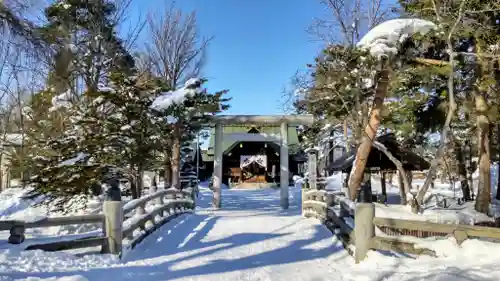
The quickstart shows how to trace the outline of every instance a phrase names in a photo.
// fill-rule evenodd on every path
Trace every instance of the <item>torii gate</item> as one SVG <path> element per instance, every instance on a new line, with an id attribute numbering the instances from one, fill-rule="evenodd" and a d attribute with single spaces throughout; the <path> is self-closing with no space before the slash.
<path id="1" fill-rule="evenodd" d="M 217 209 L 221 208 L 221 194 L 222 174 L 223 152 L 222 144 L 223 142 L 223 125 L 261 125 L 280 126 L 280 134 L 278 142 L 280 145 L 280 185 L 281 207 L 288 210 L 289 204 L 289 196 L 288 192 L 289 182 L 289 168 L 288 159 L 289 155 L 288 142 L 288 127 L 302 125 L 311 126 L 314 120 L 312 115 L 219 115 L 211 117 L 211 124 L 215 125 L 214 146 L 214 171 L 213 186 L 214 192 L 213 207 Z M 265 134 L 243 134 L 237 138 L 241 141 L 252 141 L 263 142 L 270 141 L 277 142 L 276 136 L 269 136 Z"/>

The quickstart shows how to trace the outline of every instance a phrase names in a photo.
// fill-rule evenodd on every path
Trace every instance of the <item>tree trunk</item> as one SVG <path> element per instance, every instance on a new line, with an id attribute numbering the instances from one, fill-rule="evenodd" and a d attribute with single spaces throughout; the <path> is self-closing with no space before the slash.
<path id="1" fill-rule="evenodd" d="M 180 124 L 176 124 L 174 127 L 173 137 L 174 137 L 173 141 L 172 150 L 172 157 L 171 164 L 172 162 L 171 168 L 172 172 L 171 177 L 171 186 L 176 189 L 180 189 L 180 167 L 181 145 L 181 139 Z"/>
<path id="2" fill-rule="evenodd" d="M 165 150 L 165 154 L 164 173 L 164 188 L 166 189 L 172 186 L 172 174 L 171 155 L 172 155 L 171 150 L 173 148 L 169 147 Z"/>
<path id="3" fill-rule="evenodd" d="M 490 167 L 490 155 L 489 124 L 489 120 L 487 114 L 488 110 L 488 106 L 483 95 L 479 93 L 476 93 L 475 100 L 475 104 L 477 115 L 478 146 L 477 148 L 479 157 L 478 168 L 479 174 L 478 187 L 478 191 L 475 206 L 476 211 L 487 214 L 489 211 L 489 205 L 491 201 L 491 190 Z"/>
<path id="4" fill-rule="evenodd" d="M 407 202 L 407 196 L 406 196 L 409 192 L 411 188 L 411 186 L 403 166 L 402 162 L 400 161 L 396 158 L 392 154 L 383 144 L 377 141 L 373 141 L 373 146 L 386 155 L 396 167 L 399 174 L 399 184 L 401 199 L 401 204 L 406 206 Z"/>
<path id="5" fill-rule="evenodd" d="M 345 141 L 345 143 L 346 153 L 350 152 L 351 146 L 349 141 L 348 130 L 348 124 L 346 119 L 344 119 L 343 124 L 343 133 Z"/>
<path id="6" fill-rule="evenodd" d="M 2 152 L 0 152 L 0 192 L 2 192 L 6 187 L 4 182 L 5 180 L 5 172 L 4 164 L 5 166 L 3 159 L 4 157 Z"/>
<path id="7" fill-rule="evenodd" d="M 499 200 L 500 200 L 500 156 L 497 162 L 497 186 L 496 199 Z M 497 153 L 500 154 L 500 123 L 497 123 Z"/>
<path id="8" fill-rule="evenodd" d="M 136 178 L 135 176 L 130 179 L 129 180 L 130 188 L 132 199 L 138 199 L 139 197 L 139 195 L 137 191 L 137 176 Z"/>
<path id="9" fill-rule="evenodd" d="M 473 154 L 472 144 L 470 141 L 466 141 L 466 146 L 468 150 L 468 156 L 467 160 L 468 164 L 467 166 L 468 174 L 468 181 L 470 189 L 471 195 L 471 200 L 473 200 L 475 199 L 474 190 L 474 184 L 473 175 L 475 168 L 473 167 L 474 165 L 472 160 Z"/>
<path id="10" fill-rule="evenodd" d="M 461 188 L 463 195 L 463 200 L 466 201 L 471 201 L 470 187 L 469 187 L 466 167 L 465 158 L 465 154 L 463 149 L 460 143 L 455 139 L 454 140 L 454 145 L 455 153 L 457 158 L 458 166 L 458 171 Z"/>
<path id="11" fill-rule="evenodd" d="M 435 65 L 449 65 L 449 71 L 447 84 L 449 103 L 445 121 L 441 133 L 441 142 L 436 153 L 435 159 L 433 159 L 424 183 L 420 190 L 419 190 L 415 199 L 415 203 L 422 207 L 424 197 L 434 179 L 436 171 L 439 161 L 443 154 L 446 144 L 446 140 L 450 127 L 451 122 L 456 111 L 457 105 L 455 100 L 454 85 L 455 70 L 454 65 L 456 55 L 453 51 L 452 34 L 458 23 L 461 20 L 462 14 L 462 12 L 456 20 L 455 23 L 450 31 L 447 42 L 447 47 L 449 55 L 448 62 L 430 62 L 431 64 L 438 63 Z M 466 2 L 466 1 L 462 1 L 460 8 L 461 12 Z"/>
<path id="12" fill-rule="evenodd" d="M 138 168 L 137 179 L 137 183 L 136 187 L 138 196 L 140 198 L 142 196 L 143 192 L 144 184 L 143 185 L 144 169 L 142 168 Z"/>
<path id="13" fill-rule="evenodd" d="M 400 192 L 400 201 L 401 205 L 405 205 L 407 204 L 407 200 L 406 193 L 404 186 L 404 178 L 406 175 L 406 173 L 401 173 L 403 172 L 398 171 L 398 178 L 399 184 L 398 184 Z"/>
<path id="14" fill-rule="evenodd" d="M 346 177 L 343 181 L 342 190 L 346 196 L 349 196 L 348 191 L 349 191 L 348 184 L 349 178 L 351 173 L 351 169 L 348 169 L 346 172 Z"/>
<path id="15" fill-rule="evenodd" d="M 386 172 L 381 172 L 381 190 L 383 202 L 382 203 L 386 204 L 387 202 L 387 198 L 386 181 Z"/>
<path id="16" fill-rule="evenodd" d="M 355 200 L 356 193 L 361 184 L 368 158 L 372 148 L 372 143 L 376 136 L 376 134 L 381 122 L 381 112 L 383 107 L 383 103 L 388 90 L 390 70 L 385 67 L 378 73 L 378 79 L 373 104 L 368 123 L 365 128 L 365 133 L 363 136 L 362 141 L 358 149 L 349 181 L 349 194 L 351 200 Z"/>
<path id="17" fill-rule="evenodd" d="M 413 174 L 412 171 L 405 171 L 405 174 L 408 180 L 409 185 L 409 189 L 408 192 L 412 191 L 411 190 L 413 178 Z"/>

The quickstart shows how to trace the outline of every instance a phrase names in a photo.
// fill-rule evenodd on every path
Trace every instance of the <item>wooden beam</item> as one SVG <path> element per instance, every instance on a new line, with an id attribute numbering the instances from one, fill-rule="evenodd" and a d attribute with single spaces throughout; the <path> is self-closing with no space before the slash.
<path id="1" fill-rule="evenodd" d="M 457 231 L 461 231 L 465 232 L 470 237 L 478 237 L 494 239 L 500 239 L 500 228 L 486 227 L 468 225 L 458 224 L 445 224 L 423 221 L 407 220 L 388 218 L 383 218 L 375 217 L 372 222 L 377 226 L 387 227 L 399 229 L 416 230 L 441 233 L 453 234 Z"/>
<path id="2" fill-rule="evenodd" d="M 209 117 L 211 124 L 219 123 L 223 125 L 242 125 L 246 124 L 265 125 L 269 125 L 278 126 L 282 124 L 282 123 L 286 123 L 290 126 L 294 126 L 303 125 L 311 126 L 314 121 L 313 115 L 218 115 Z"/>
<path id="3" fill-rule="evenodd" d="M 107 237 L 89 237 L 75 240 L 65 241 L 60 241 L 42 244 L 34 244 L 29 246 L 24 249 L 26 250 L 41 250 L 50 252 L 74 249 L 85 248 L 90 247 L 101 246 L 107 242 Z"/>
<path id="4" fill-rule="evenodd" d="M 423 64 L 437 66 L 441 67 L 448 66 L 449 66 L 449 62 L 447 61 L 438 60 L 434 59 L 420 58 L 415 58 L 414 61 L 418 63 Z"/>
<path id="5" fill-rule="evenodd" d="M 100 214 L 91 214 L 87 215 L 80 215 L 68 217 L 52 217 L 44 218 L 40 220 L 32 222 L 17 221 L 13 220 L 5 221 L 0 221 L 0 231 L 10 230 L 14 225 L 24 225 L 25 228 L 51 227 L 53 226 L 76 225 L 98 223 L 102 223 L 104 220 L 104 215 Z"/>
<path id="6" fill-rule="evenodd" d="M 433 250 L 422 248 L 415 247 L 415 244 L 410 242 L 404 241 L 396 237 L 381 237 L 377 236 L 370 239 L 370 247 L 373 249 L 385 251 L 394 251 L 394 252 L 411 254 L 420 255 L 425 255 L 434 256 L 437 254 Z"/>

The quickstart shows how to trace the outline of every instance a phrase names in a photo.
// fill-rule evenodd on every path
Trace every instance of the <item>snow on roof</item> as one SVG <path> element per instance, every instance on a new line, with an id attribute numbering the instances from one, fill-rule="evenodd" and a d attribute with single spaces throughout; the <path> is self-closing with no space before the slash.
<path id="1" fill-rule="evenodd" d="M 428 33 L 431 29 L 436 28 L 436 25 L 432 22 L 420 19 L 394 19 L 383 22 L 372 29 L 358 42 L 357 46 L 364 49 L 368 49 L 373 56 L 380 57 L 398 54 L 397 44 L 417 33 L 424 34 Z"/>
<path id="2" fill-rule="evenodd" d="M 165 92 L 159 95 L 152 103 L 151 108 L 158 110 L 163 110 L 167 109 L 175 104 L 180 104 L 184 102 L 186 98 L 190 97 L 194 95 L 200 91 L 201 80 L 197 78 L 192 78 L 187 81 L 183 87 L 177 90 Z"/>

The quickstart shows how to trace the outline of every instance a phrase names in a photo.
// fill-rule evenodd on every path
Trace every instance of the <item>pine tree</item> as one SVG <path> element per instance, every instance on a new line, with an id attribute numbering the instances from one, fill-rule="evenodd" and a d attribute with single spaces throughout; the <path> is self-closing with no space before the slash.
<path id="1" fill-rule="evenodd" d="M 60 198 L 68 198 L 76 194 L 87 194 L 99 192 L 99 186 L 110 177 L 131 175 L 121 166 L 126 163 L 133 167 L 138 148 L 137 145 L 125 145 L 123 140 L 129 138 L 136 140 L 137 136 L 123 133 L 118 126 L 120 110 L 129 111 L 127 117 L 137 115 L 138 108 L 148 106 L 141 103 L 134 104 L 137 98 L 133 95 L 146 90 L 128 81 L 128 77 L 135 73 L 133 59 L 123 46 L 114 29 L 117 24 L 112 20 L 116 9 L 113 2 L 104 0 L 90 1 L 78 0 L 56 1 L 46 9 L 47 24 L 41 29 L 41 34 L 55 46 L 53 69 L 48 78 L 48 88 L 34 98 L 30 107 L 31 121 L 33 125 L 28 133 L 30 152 L 33 157 L 28 165 L 31 176 L 27 183 L 34 187 L 32 195 L 45 194 L 51 199 Z M 79 79 L 83 80 L 85 87 L 83 91 L 76 88 L 75 81 Z M 50 132 L 49 127 L 57 127 L 56 132 Z M 129 108 L 124 105 L 132 103 L 135 107 Z M 155 92 L 155 87 L 146 89 Z M 121 155 L 121 151 L 126 151 L 125 156 Z M 110 93 L 120 93 L 113 97 Z M 144 148 L 151 148 L 148 143 Z M 117 88 L 106 87 L 107 84 Z"/>
<path id="2" fill-rule="evenodd" d="M 458 114 L 461 121 L 466 121 L 470 124 L 468 128 L 475 127 L 477 134 L 476 146 L 479 159 L 479 173 L 478 194 L 476 202 L 476 210 L 485 213 L 489 211 L 490 193 L 490 161 L 491 157 L 490 140 L 490 124 L 497 114 L 496 105 L 490 101 L 495 98 L 495 90 L 498 86 L 497 71 L 498 62 L 495 58 L 498 52 L 495 47 L 498 41 L 498 15 L 492 7 L 490 2 L 472 1 L 441 1 L 435 5 L 427 1 L 415 1 L 410 0 L 401 2 L 407 13 L 419 17 L 431 19 L 438 23 L 446 32 L 453 32 L 450 36 L 453 50 L 453 60 L 458 62 L 454 74 L 459 82 L 455 83 L 457 102 L 465 109 Z M 446 57 L 450 54 L 450 50 L 445 50 Z M 454 134 L 458 141 L 461 136 Z M 440 38 L 444 42 L 448 38 Z M 464 182 L 463 175 L 460 181 Z"/>
<path id="3" fill-rule="evenodd" d="M 193 140 L 196 136 L 197 132 L 205 126 L 208 120 L 207 116 L 214 115 L 229 108 L 227 102 L 231 99 L 223 97 L 227 92 L 227 90 L 217 92 L 212 94 L 201 86 L 207 81 L 204 79 L 189 79 L 183 87 L 175 91 L 167 92 L 161 95 L 152 106 L 156 111 L 158 115 L 164 118 L 167 122 L 161 126 L 162 135 L 173 136 L 170 138 L 165 138 L 166 143 L 163 145 L 172 145 L 171 163 L 172 171 L 172 187 L 180 189 L 181 147 L 184 140 Z"/>
<path id="4" fill-rule="evenodd" d="M 101 163 L 102 157 L 97 153 L 101 147 L 98 142 L 100 134 L 89 134 L 93 126 L 99 127 L 99 123 L 87 117 L 88 107 L 84 104 L 75 105 L 69 108 L 51 111 L 52 101 L 51 97 L 55 93 L 45 92 L 40 92 L 32 101 L 30 113 L 27 113 L 29 129 L 26 133 L 28 153 L 24 166 L 30 176 L 25 182 L 33 187 L 30 191 L 31 196 L 46 195 L 47 202 L 59 199 L 59 206 L 75 195 L 90 195 L 94 193 L 93 186 L 99 184 L 105 181 L 112 167 Z M 36 115 L 45 108 L 50 112 L 43 115 Z M 65 115 L 70 115 L 69 119 L 61 118 Z"/>
<path id="5" fill-rule="evenodd" d="M 44 26 L 40 28 L 40 32 L 48 42 L 53 44 L 55 48 L 53 70 L 49 83 L 56 88 L 56 92 L 61 93 L 69 89 L 74 89 L 76 79 L 83 79 L 86 90 L 96 91 L 99 83 L 103 82 L 111 72 L 124 72 L 134 69 L 134 61 L 132 55 L 128 53 L 116 32 L 116 18 L 117 8 L 113 0 L 97 0 L 93 1 L 83 0 L 58 0 L 45 9 L 45 15 L 48 21 Z"/>
<path id="6" fill-rule="evenodd" d="M 131 184 L 132 198 L 139 198 L 142 192 L 142 180 L 144 171 L 148 169 L 154 169 L 158 158 L 156 151 L 159 146 L 160 132 L 156 124 L 163 121 L 157 119 L 150 107 L 154 99 L 161 91 L 161 87 L 153 80 L 140 81 L 136 76 L 130 76 L 118 72 L 110 75 L 110 81 L 107 87 L 100 89 L 93 105 L 98 108 L 107 108 L 105 115 L 99 114 L 100 118 L 105 121 L 102 125 L 104 130 L 103 134 L 109 145 L 107 149 L 111 149 L 120 156 L 113 164 L 122 168 Z"/>

